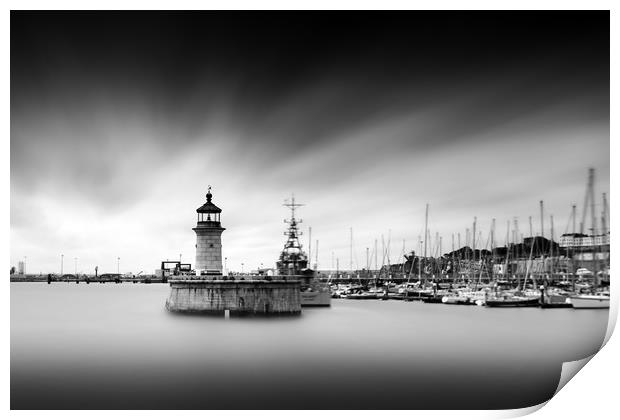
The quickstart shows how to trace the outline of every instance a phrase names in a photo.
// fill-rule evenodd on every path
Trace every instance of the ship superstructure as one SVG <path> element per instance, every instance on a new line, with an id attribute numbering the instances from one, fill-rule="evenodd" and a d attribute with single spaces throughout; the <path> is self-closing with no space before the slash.
<path id="1" fill-rule="evenodd" d="M 294 194 L 289 201 L 287 199 L 283 205 L 291 210 L 291 216 L 289 220 L 284 220 L 288 227 L 284 234 L 287 238 L 284 247 L 276 264 L 279 275 L 288 276 L 293 276 L 300 281 L 301 289 L 300 297 L 301 299 L 301 306 L 330 306 L 331 298 L 331 293 L 328 284 L 321 283 L 315 276 L 315 272 L 309 268 L 309 259 L 300 242 L 300 237 L 303 233 L 299 231 L 299 226 L 302 222 L 302 219 L 297 219 L 295 213 L 296 209 L 304 205 L 295 201 Z"/>
<path id="2" fill-rule="evenodd" d="M 296 203 L 294 194 L 289 202 L 287 199 L 283 205 L 291 210 L 291 215 L 290 220 L 284 220 L 288 227 L 284 234 L 287 238 L 286 242 L 277 262 L 278 275 L 302 275 L 304 271 L 308 271 L 308 256 L 304 251 L 299 239 L 302 234 L 297 226 L 304 221 L 295 217 L 295 210 L 305 204 Z"/>

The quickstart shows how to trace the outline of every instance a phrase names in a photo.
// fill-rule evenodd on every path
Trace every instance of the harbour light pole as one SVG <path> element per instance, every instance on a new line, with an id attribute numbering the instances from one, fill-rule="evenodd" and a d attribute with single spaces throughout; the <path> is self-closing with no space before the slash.
<path id="1" fill-rule="evenodd" d="M 241 266 L 242 269 L 241 272 L 244 273 L 244 264 L 242 261 Z"/>
<path id="2" fill-rule="evenodd" d="M 227 269 L 227 257 L 225 257 L 224 260 L 224 273 L 227 275 L 228 274 Z"/>
<path id="3" fill-rule="evenodd" d="M 64 258 L 64 254 L 61 254 L 61 263 L 60 274 L 62 277 L 63 273 L 63 268 Z"/>
<path id="4" fill-rule="evenodd" d="M 120 275 L 120 257 L 117 257 L 117 274 Z"/>

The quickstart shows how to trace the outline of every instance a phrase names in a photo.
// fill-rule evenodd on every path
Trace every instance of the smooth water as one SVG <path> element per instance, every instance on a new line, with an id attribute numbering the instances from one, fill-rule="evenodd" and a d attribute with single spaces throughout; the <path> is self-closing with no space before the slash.
<path id="1" fill-rule="evenodd" d="M 332 300 L 332 308 L 304 308 L 302 316 L 279 318 L 224 318 L 170 314 L 163 308 L 170 289 L 167 284 L 123 284 L 11 283 L 11 409 L 75 408 L 126 409 L 484 409 L 518 408 L 541 403 L 552 396 L 558 384 L 562 362 L 583 358 L 596 352 L 603 342 L 609 310 L 591 310 L 520 308 L 492 308 L 395 301 L 364 301 Z"/>

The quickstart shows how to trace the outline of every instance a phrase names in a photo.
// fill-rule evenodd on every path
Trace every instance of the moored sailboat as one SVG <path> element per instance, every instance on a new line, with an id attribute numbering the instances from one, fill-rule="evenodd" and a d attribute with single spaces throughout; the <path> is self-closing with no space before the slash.
<path id="1" fill-rule="evenodd" d="M 610 297 L 609 292 L 601 292 L 597 294 L 585 294 L 575 295 L 568 298 L 574 309 L 609 309 L 610 305 Z"/>

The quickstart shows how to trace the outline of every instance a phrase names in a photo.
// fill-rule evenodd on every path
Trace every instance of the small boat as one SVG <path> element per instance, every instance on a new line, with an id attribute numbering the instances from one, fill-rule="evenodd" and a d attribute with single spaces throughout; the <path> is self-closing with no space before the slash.
<path id="1" fill-rule="evenodd" d="M 568 294 L 560 289 L 547 289 L 541 288 L 541 302 L 540 306 L 545 309 L 562 308 L 572 308 L 572 304 L 568 298 Z"/>
<path id="2" fill-rule="evenodd" d="M 421 288 L 417 289 L 408 288 L 405 293 L 405 299 L 410 301 L 413 300 L 421 300 L 429 298 L 434 296 L 435 292 L 433 289 L 426 288 L 426 289 Z"/>
<path id="3" fill-rule="evenodd" d="M 544 302 L 540 304 L 540 307 L 544 309 L 550 309 L 567 308 L 571 308 L 573 307 L 572 303 L 569 302 L 557 303 Z"/>
<path id="4" fill-rule="evenodd" d="M 425 303 L 443 303 L 443 298 L 449 295 L 446 291 L 435 291 L 435 292 L 429 295 L 425 295 L 420 298 L 421 301 Z"/>
<path id="5" fill-rule="evenodd" d="M 608 292 L 604 292 L 597 294 L 584 294 L 572 296 L 567 299 L 571 301 L 570 302 L 575 309 L 609 309 L 610 305 L 610 296 Z"/>
<path id="6" fill-rule="evenodd" d="M 427 303 L 443 303 L 443 301 L 442 299 L 446 296 L 439 295 L 435 295 L 437 296 L 425 296 L 420 299 L 422 302 Z"/>
<path id="7" fill-rule="evenodd" d="M 538 297 L 521 296 L 513 295 L 505 295 L 507 294 L 496 297 L 486 297 L 484 304 L 489 307 L 538 307 L 540 304 L 540 298 Z"/>
<path id="8" fill-rule="evenodd" d="M 398 287 L 397 292 L 406 295 L 408 291 L 412 291 L 416 289 L 420 286 L 420 282 L 413 283 L 409 282 L 407 283 L 401 284 L 399 288 Z"/>
<path id="9" fill-rule="evenodd" d="M 379 299 L 379 294 L 370 292 L 365 292 L 359 291 L 356 293 L 351 293 L 344 296 L 346 299 L 357 300 L 364 300 Z"/>
<path id="10" fill-rule="evenodd" d="M 382 298 L 382 299 L 387 300 L 404 300 L 405 298 L 404 294 L 402 293 L 396 293 L 388 292 L 388 293 L 383 295 Z"/>
<path id="11" fill-rule="evenodd" d="M 447 304 L 467 305 L 471 305 L 476 303 L 473 301 L 468 297 L 458 294 L 450 294 L 452 295 L 447 295 L 442 297 L 442 303 Z"/>

